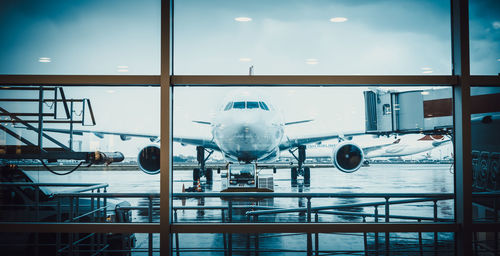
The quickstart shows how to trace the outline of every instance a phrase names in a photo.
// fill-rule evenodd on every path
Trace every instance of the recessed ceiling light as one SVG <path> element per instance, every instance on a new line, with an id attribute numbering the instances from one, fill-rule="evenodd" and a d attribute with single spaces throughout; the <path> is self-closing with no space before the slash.
<path id="1" fill-rule="evenodd" d="M 51 58 L 47 57 L 40 57 L 38 61 L 42 63 L 47 63 L 51 62 Z"/>
<path id="2" fill-rule="evenodd" d="M 242 62 L 249 62 L 253 60 L 250 58 L 240 58 L 239 61 Z"/>
<path id="3" fill-rule="evenodd" d="M 105 92 L 110 93 L 115 93 L 115 90 L 108 90 Z"/>
<path id="4" fill-rule="evenodd" d="M 492 23 L 492 25 L 495 30 L 500 29 L 500 22 L 498 21 L 496 21 Z"/>
<path id="5" fill-rule="evenodd" d="M 422 67 L 421 70 L 432 70 L 432 68 L 428 67 Z"/>
<path id="6" fill-rule="evenodd" d="M 427 91 L 422 91 L 421 94 L 424 95 L 429 95 L 429 92 Z"/>
<path id="7" fill-rule="evenodd" d="M 247 22 L 252 21 L 252 18 L 248 17 L 237 17 L 233 20 L 240 22 Z"/>
<path id="8" fill-rule="evenodd" d="M 127 69 L 130 68 L 126 65 L 118 65 L 117 68 L 117 72 L 126 72 L 130 71 Z"/>
<path id="9" fill-rule="evenodd" d="M 334 17 L 330 19 L 330 22 L 334 22 L 337 23 L 342 22 L 346 22 L 348 19 L 344 17 Z"/>
<path id="10" fill-rule="evenodd" d="M 306 59 L 305 63 L 309 65 L 315 65 L 319 63 L 319 60 L 317 59 L 312 58 L 310 59 Z"/>
<path id="11" fill-rule="evenodd" d="M 429 74 L 434 72 L 431 70 L 426 70 L 421 73 L 425 74 Z"/>

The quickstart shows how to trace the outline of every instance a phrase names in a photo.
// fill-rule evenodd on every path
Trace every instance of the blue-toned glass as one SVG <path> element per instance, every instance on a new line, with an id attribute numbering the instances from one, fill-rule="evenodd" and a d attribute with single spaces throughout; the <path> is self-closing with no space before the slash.
<path id="1" fill-rule="evenodd" d="M 470 36 L 470 55 L 471 75 L 496 75 L 500 74 L 500 2 L 495 0 L 469 0 L 470 8 L 469 7 Z"/>
<path id="2" fill-rule="evenodd" d="M 450 1 L 444 0 L 423 0 L 399 1 L 395 0 L 375 1 L 351 1 L 347 0 L 331 1 L 318 0 L 310 1 L 287 0 L 267 1 L 260 0 L 252 1 L 221 1 L 184 0 L 174 2 L 174 26 L 173 57 L 174 75 L 271 75 L 275 74 L 294 75 L 357 75 L 447 75 L 451 74 Z"/>
<path id="3" fill-rule="evenodd" d="M 0 10 L 0 64 L 0 74 L 45 74 L 56 75 L 60 74 L 91 75 L 151 75 L 160 74 L 160 0 L 139 1 L 125 0 L 97 1 L 98 0 L 74 1 L 52 0 L 44 1 L 24 0 L 22 1 L 3 1 Z"/>

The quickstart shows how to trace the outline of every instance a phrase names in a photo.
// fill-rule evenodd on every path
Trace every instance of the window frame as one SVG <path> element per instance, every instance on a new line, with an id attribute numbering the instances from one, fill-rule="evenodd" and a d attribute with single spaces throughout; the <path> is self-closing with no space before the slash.
<path id="1" fill-rule="evenodd" d="M 439 76 L 220 76 L 171 76 L 172 51 L 170 41 L 172 37 L 172 0 L 161 0 L 161 74 L 151 76 L 129 75 L 0 75 L 0 85 L 53 85 L 76 86 L 117 86 L 140 85 L 161 87 L 161 158 L 160 191 L 161 197 L 160 206 L 163 210 L 160 215 L 160 223 L 12 223 L 0 222 L 0 229 L 18 232 L 36 232 L 87 233 L 94 232 L 105 233 L 109 232 L 122 233 L 160 233 L 160 249 L 167 256 L 171 251 L 172 233 L 240 233 L 242 229 L 249 233 L 290 233 L 347 232 L 455 232 L 457 241 L 456 255 L 470 255 L 472 251 L 472 232 L 488 232 L 500 230 L 500 223 L 472 223 L 472 179 L 465 177 L 472 177 L 470 106 L 470 87 L 475 86 L 500 86 L 500 76 L 471 76 L 470 73 L 468 0 L 451 0 L 452 74 Z M 222 223 L 172 224 L 171 199 L 172 161 L 172 88 L 184 85 L 197 86 L 252 85 L 256 86 L 275 85 L 319 85 L 342 86 L 379 85 L 410 86 L 421 85 L 444 86 L 452 86 L 454 99 L 455 159 L 455 222 L 439 223 L 275 223 L 256 224 Z"/>

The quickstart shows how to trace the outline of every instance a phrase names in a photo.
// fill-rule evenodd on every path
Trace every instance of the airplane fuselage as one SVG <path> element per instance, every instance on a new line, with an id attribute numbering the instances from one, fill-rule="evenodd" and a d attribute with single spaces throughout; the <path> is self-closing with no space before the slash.
<path id="1" fill-rule="evenodd" d="M 273 109 L 267 106 L 263 107 L 260 100 L 250 101 L 237 101 L 229 103 L 234 105 L 243 103 L 245 106 L 232 107 L 228 107 L 220 112 L 212 123 L 212 134 L 216 144 L 218 145 L 225 158 L 230 161 L 251 162 L 265 159 L 275 154 L 279 155 L 279 145 L 283 138 L 284 128 L 284 124 L 280 115 Z M 256 103 L 262 106 L 250 106 Z"/>

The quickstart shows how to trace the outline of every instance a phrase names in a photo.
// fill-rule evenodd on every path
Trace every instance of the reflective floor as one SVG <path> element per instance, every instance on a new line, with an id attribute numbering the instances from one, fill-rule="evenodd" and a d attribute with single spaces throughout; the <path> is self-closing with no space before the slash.
<path id="1" fill-rule="evenodd" d="M 311 186 L 304 186 L 301 182 L 296 186 L 291 185 L 289 169 L 279 169 L 274 176 L 271 170 L 260 170 L 260 174 L 273 175 L 275 192 L 368 193 L 453 193 L 453 167 L 448 164 L 373 164 L 354 173 L 343 173 L 333 168 L 311 168 Z M 175 252 L 181 255 L 225 255 L 229 250 L 235 255 L 248 255 L 249 249 L 254 256 L 256 250 L 259 255 L 304 255 L 308 250 L 324 254 L 335 250 L 334 255 L 364 255 L 365 250 L 384 254 L 385 246 L 384 234 L 360 234 L 326 234 L 312 235 L 308 241 L 306 234 L 264 234 L 258 235 L 235 234 L 231 236 L 222 234 L 182 234 L 173 237 L 174 249 L 178 245 L 180 250 Z M 30 171 L 29 174 L 41 182 L 104 182 L 109 184 L 108 192 L 151 192 L 158 193 L 160 188 L 159 175 L 151 176 L 133 169 L 118 171 L 87 171 L 83 169 L 71 175 L 59 177 L 45 172 Z M 443 249 L 440 254 L 447 254 L 447 250 L 453 247 L 453 235 L 449 233 L 440 233 L 437 238 L 438 244 L 435 244 L 434 233 L 399 233 L 390 235 L 390 245 L 391 255 L 419 255 L 429 250 L 433 253 L 436 245 Z M 391 205 L 390 214 L 394 215 L 433 218 L 433 202 L 421 202 L 417 203 Z M 221 210 L 192 210 L 185 209 L 176 211 L 176 222 L 222 222 Z M 342 210 L 357 213 L 358 215 L 319 214 L 318 222 L 362 222 L 363 218 L 358 214 L 373 214 L 373 207 L 355 207 Z M 312 198 L 312 207 L 321 206 L 355 204 L 380 201 L 376 198 Z M 294 198 L 273 198 L 257 204 L 280 209 L 305 207 L 306 199 Z M 228 202 L 219 198 L 207 198 L 203 200 L 192 198 L 174 200 L 173 207 L 188 206 L 227 206 Z M 282 213 L 269 215 L 258 219 L 263 222 L 306 222 L 304 213 Z M 192 185 L 192 171 L 174 171 L 173 193 L 181 193 L 183 187 L 187 189 Z M 453 200 L 438 201 L 438 218 L 453 218 Z M 221 187 L 220 176 L 214 172 L 214 182 L 211 186 L 202 181 L 202 187 L 207 192 L 218 192 Z M 146 234 L 138 234 L 136 248 L 148 248 L 148 239 Z M 133 222 L 147 221 L 147 214 L 140 210 L 134 210 Z M 234 221 L 248 221 L 244 216 L 245 212 L 234 210 Z M 130 198 L 131 205 L 148 205 L 148 200 Z M 153 221 L 159 221 L 159 211 L 154 211 Z M 153 242 L 154 246 L 160 244 L 156 235 Z M 366 222 L 374 221 L 374 217 L 365 217 Z M 137 252 L 136 255 L 147 255 L 147 252 Z M 159 207 L 159 202 L 155 200 L 153 204 Z M 401 221 L 417 221 L 415 220 L 397 220 Z"/>

